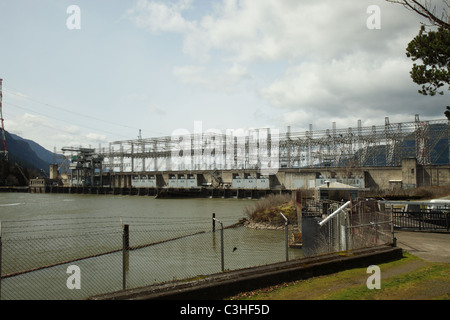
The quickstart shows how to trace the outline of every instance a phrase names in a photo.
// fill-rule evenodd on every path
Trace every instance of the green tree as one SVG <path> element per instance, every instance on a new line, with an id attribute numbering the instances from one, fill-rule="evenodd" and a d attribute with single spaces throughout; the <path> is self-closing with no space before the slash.
<path id="1" fill-rule="evenodd" d="M 443 0 L 440 6 L 442 13 L 440 18 L 437 13 L 437 6 L 434 2 L 433 6 L 430 1 L 408 0 L 385 0 L 389 2 L 403 5 L 407 9 L 415 12 L 419 15 L 426 18 L 433 26 L 437 27 L 436 31 L 430 30 L 428 32 L 422 24 L 419 34 L 408 44 L 406 55 L 414 61 L 421 60 L 423 64 L 414 64 L 410 73 L 414 82 L 422 86 L 422 89 L 417 91 L 422 94 L 433 96 L 437 93 L 442 95 L 444 92 L 441 87 L 448 86 L 447 90 L 450 90 L 450 23 L 448 10 L 450 5 L 448 0 Z M 450 106 L 447 106 L 444 113 L 450 121 Z"/>
<path id="2" fill-rule="evenodd" d="M 414 61 L 421 60 L 424 64 L 414 64 L 410 73 L 414 82 L 422 86 L 422 89 L 418 92 L 424 95 L 428 95 L 433 96 L 437 93 L 444 94 L 444 91 L 437 91 L 446 84 L 450 90 L 450 31 L 441 27 L 436 31 L 426 31 L 424 26 L 422 26 L 419 33 L 408 45 L 406 55 Z"/>

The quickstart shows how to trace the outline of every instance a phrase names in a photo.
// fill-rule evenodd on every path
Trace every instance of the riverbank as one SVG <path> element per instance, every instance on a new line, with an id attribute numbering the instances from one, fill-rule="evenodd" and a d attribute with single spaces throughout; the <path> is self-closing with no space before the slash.
<path id="1" fill-rule="evenodd" d="M 244 292 L 228 298 L 232 300 L 432 300 L 450 300 L 450 265 L 447 247 L 450 243 L 450 233 L 408 232 L 396 232 L 398 240 L 398 246 L 403 249 L 403 258 L 395 261 L 379 264 L 381 275 L 381 290 L 368 290 L 366 283 L 369 276 L 366 268 L 351 269 L 327 275 L 320 276 L 308 279 L 282 283 L 257 290 Z"/>
<path id="2" fill-rule="evenodd" d="M 381 289 L 368 289 L 366 283 L 369 276 L 366 268 L 352 269 L 328 275 L 292 282 L 288 282 L 258 290 L 246 292 L 227 298 L 231 300 L 419 300 L 426 300 L 430 299 L 445 300 L 450 300 L 450 264 L 444 263 L 428 262 L 410 254 L 404 252 L 404 259 L 379 265 L 382 277 L 381 284 Z"/>

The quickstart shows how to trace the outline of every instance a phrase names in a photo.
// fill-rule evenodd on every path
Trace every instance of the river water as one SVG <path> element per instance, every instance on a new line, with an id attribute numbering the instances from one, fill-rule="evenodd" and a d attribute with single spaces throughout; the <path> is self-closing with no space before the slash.
<path id="1" fill-rule="evenodd" d="M 146 196 L 55 194 L 0 193 L 0 211 L 2 250 L 2 268 L 1 299 L 83 299 L 93 295 L 121 290 L 123 285 L 123 265 L 125 260 L 126 288 L 133 288 L 173 280 L 221 272 L 223 266 L 226 271 L 284 261 L 286 258 L 284 230 L 253 230 L 242 226 L 223 229 L 223 261 L 221 257 L 221 224 L 216 222 L 215 231 L 212 230 L 212 213 L 226 227 L 232 225 L 245 215 L 244 208 L 253 205 L 256 200 L 238 199 L 156 199 Z M 127 253 L 123 260 L 123 227 L 126 223 L 130 227 L 129 247 L 140 247 Z M 301 258 L 301 250 L 289 249 L 289 259 Z M 78 267 L 79 272 L 69 273 L 67 268 L 74 265 Z M 69 284 L 81 284 L 79 289 Z"/>

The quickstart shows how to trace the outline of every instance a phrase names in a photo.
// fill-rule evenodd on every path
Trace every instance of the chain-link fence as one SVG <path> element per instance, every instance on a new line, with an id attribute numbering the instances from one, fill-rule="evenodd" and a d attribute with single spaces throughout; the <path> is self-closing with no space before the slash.
<path id="1" fill-rule="evenodd" d="M 116 217 L 7 221 L 0 223 L 0 298 L 28 300 L 35 299 L 84 299 L 90 296 L 177 280 L 200 277 L 229 270 L 236 270 L 322 254 L 394 243 L 392 213 L 375 200 L 344 203 L 321 204 L 312 215 L 303 214 L 301 225 L 301 249 L 295 245 L 290 246 L 293 235 L 299 234 L 297 221 L 288 221 L 277 230 L 255 229 L 247 227 L 235 217 L 187 218 L 127 217 L 122 220 Z"/>
<path id="2" fill-rule="evenodd" d="M 287 239 L 285 230 L 258 230 L 249 228 L 231 218 L 210 219 L 138 218 L 128 217 L 123 219 L 109 218 L 100 218 L 5 221 L 1 222 L 0 245 L 0 299 L 41 300 L 84 299 L 94 295 L 170 281 L 203 276 L 228 270 L 232 270 L 268 264 L 301 257 L 301 250 L 288 248 Z"/>
<path id="3" fill-rule="evenodd" d="M 361 200 L 357 201 L 349 201 L 345 204 L 337 202 L 328 204 L 324 206 L 325 215 L 315 216 L 303 216 L 303 256 L 313 256 L 327 253 L 345 251 L 361 248 L 383 245 L 391 245 L 395 243 L 392 217 L 392 213 L 388 210 L 376 200 Z"/>

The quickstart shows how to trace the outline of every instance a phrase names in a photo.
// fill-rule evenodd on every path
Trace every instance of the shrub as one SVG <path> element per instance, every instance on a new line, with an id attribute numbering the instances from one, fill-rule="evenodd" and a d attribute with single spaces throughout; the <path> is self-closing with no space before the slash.
<path id="1" fill-rule="evenodd" d="M 281 215 L 280 212 L 287 217 L 290 223 L 297 223 L 297 218 L 295 204 L 290 195 L 281 195 L 269 195 L 259 200 L 252 206 L 245 208 L 245 212 L 250 222 L 259 223 L 267 223 L 273 225 L 279 225 L 284 224 L 285 220 Z"/>

